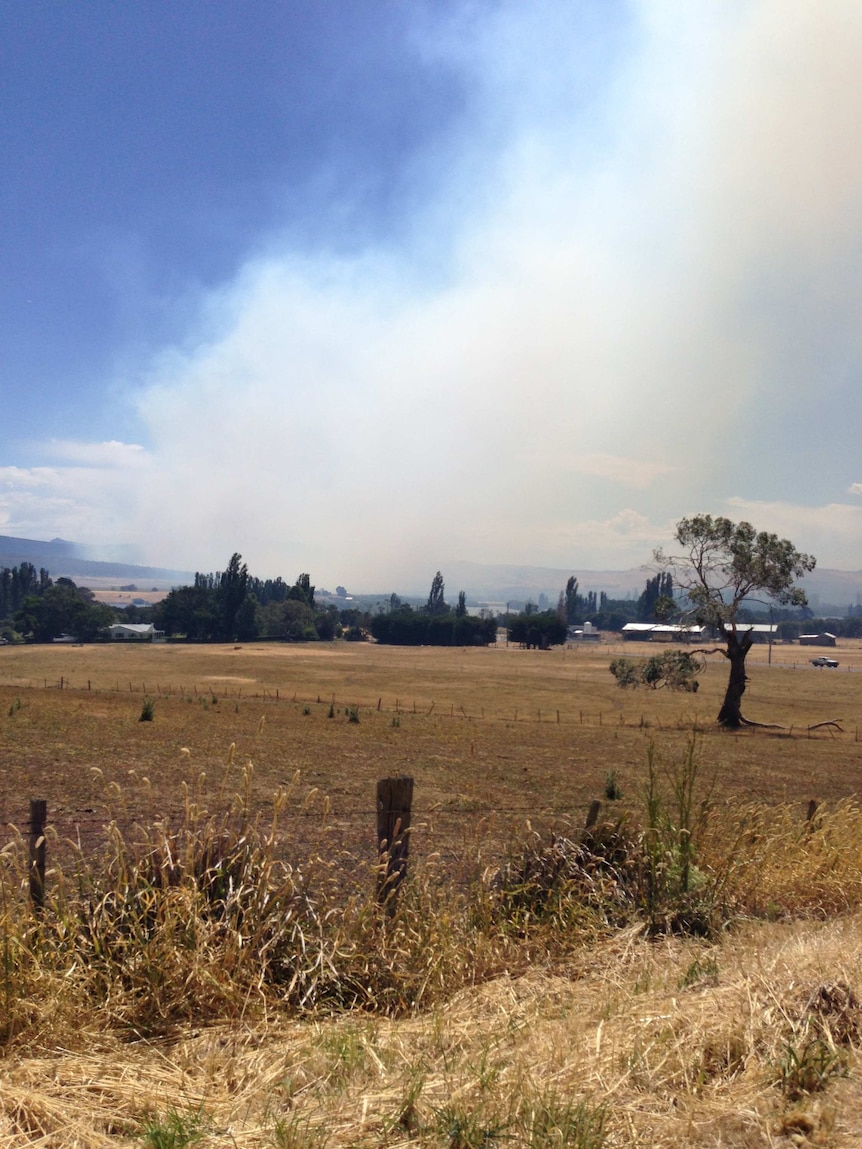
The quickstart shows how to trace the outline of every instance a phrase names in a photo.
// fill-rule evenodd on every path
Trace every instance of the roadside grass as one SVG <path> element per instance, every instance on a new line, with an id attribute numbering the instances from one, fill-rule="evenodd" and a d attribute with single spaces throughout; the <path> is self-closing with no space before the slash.
<path id="1" fill-rule="evenodd" d="M 510 854 L 531 869 L 485 871 L 471 891 L 452 887 L 435 861 L 416 862 L 394 917 L 377 913 L 370 897 L 346 899 L 323 858 L 288 872 L 271 853 L 272 825 L 256 826 L 245 803 L 249 778 L 238 794 L 210 792 L 216 814 L 203 807 L 203 794 L 188 794 L 188 821 L 178 834 L 154 825 L 135 844 L 113 836 L 114 850 L 55 883 L 42 915 L 35 918 L 26 901 L 20 848 L 2 854 L 3 1050 L 0 1144 L 16 1145 L 25 1130 L 54 1144 L 417 1146 L 707 1144 L 756 1145 L 803 1128 L 824 1145 L 835 1129 L 858 1130 L 858 1052 L 862 1031 L 862 810 L 850 803 L 821 811 L 816 828 L 804 825 L 789 807 L 709 806 L 683 851 L 672 782 L 690 770 L 684 758 L 658 768 L 653 818 L 622 833 L 610 823 L 579 841 L 577 857 L 526 833 Z M 709 937 L 688 931 L 691 902 L 681 880 L 681 858 L 698 871 L 697 896 L 713 915 Z M 651 929 L 652 918 L 651 826 L 664 850 L 663 929 Z M 305 803 L 298 781 L 279 803 Z"/>

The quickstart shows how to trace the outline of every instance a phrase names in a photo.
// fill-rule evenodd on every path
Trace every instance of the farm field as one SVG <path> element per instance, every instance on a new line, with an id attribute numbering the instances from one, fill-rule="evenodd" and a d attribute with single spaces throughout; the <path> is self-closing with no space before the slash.
<path id="1" fill-rule="evenodd" d="M 346 894 L 363 891 L 375 854 L 375 782 L 405 773 L 415 778 L 411 862 L 420 884 L 417 916 L 400 942 L 412 955 L 440 946 L 423 977 L 438 987 L 418 1010 L 280 1008 L 248 982 L 235 1001 L 218 980 L 218 964 L 154 979 L 147 993 L 170 995 L 172 975 L 201 1003 L 209 992 L 226 1004 L 151 1031 L 129 1027 L 137 1008 L 106 990 L 89 1008 L 74 1003 L 69 971 L 45 999 L 35 974 L 33 1000 L 14 1001 L 24 1036 L 13 1036 L 9 980 L 16 963 L 5 931 L 6 988 L 0 999 L 0 1148 L 199 1145 L 307 1149 L 488 1149 L 499 1144 L 530 1147 L 862 1145 L 862 820 L 857 805 L 862 767 L 862 643 L 838 645 L 839 670 L 810 667 L 817 648 L 753 648 L 743 712 L 751 719 L 783 727 L 722 732 L 713 725 L 726 682 L 725 660 L 713 658 L 695 695 L 619 690 L 607 668 L 612 656 L 646 657 L 655 647 L 630 643 L 537 652 L 504 647 L 470 650 L 334 645 L 0 647 L 0 815 L 11 847 L 27 825 L 30 798 L 48 802 L 49 894 L 58 884 L 51 863 L 100 852 L 111 820 L 133 841 L 136 825 L 181 824 L 189 797 L 216 814 L 243 785 L 243 770 L 252 762 L 249 812 L 269 826 L 277 790 L 293 786 L 278 823 L 277 853 L 293 864 L 320 853 Z M 739 880 L 751 903 L 768 907 L 716 938 L 664 935 L 651 942 L 637 923 L 604 930 L 577 919 L 533 935 L 468 933 L 476 948 L 466 953 L 439 891 L 501 861 L 516 841 L 557 831 L 577 839 L 594 798 L 612 819 L 642 820 L 650 746 L 661 763 L 684 760 L 695 725 L 702 783 L 716 808 L 778 810 L 780 845 Z M 804 822 L 812 798 L 826 811 L 822 843 Z M 604 794 L 612 774 L 622 796 L 610 803 Z M 139 721 L 145 701 L 152 701 L 152 721 Z"/>
<path id="2" fill-rule="evenodd" d="M 304 790 L 315 788 L 330 802 L 329 831 L 345 849 L 373 848 L 375 782 L 382 777 L 409 774 L 415 778 L 415 848 L 452 849 L 481 822 L 486 839 L 509 840 L 512 825 L 530 818 L 536 826 L 582 825 L 591 800 L 602 797 L 609 772 L 615 772 L 625 805 L 640 797 L 648 744 L 660 738 L 662 752 L 673 756 L 685 745 L 694 722 L 703 729 L 703 760 L 720 796 L 804 804 L 846 798 L 857 794 L 862 756 L 862 648 L 838 649 L 839 670 L 813 669 L 800 647 L 776 647 L 769 667 L 765 647 L 752 650 L 744 712 L 754 720 L 780 724 L 785 730 L 747 729 L 732 735 L 713 726 L 725 683 L 725 660 L 712 659 L 697 694 L 619 689 L 607 669 L 613 655 L 646 656 L 656 648 L 639 644 L 552 650 L 396 648 L 361 644 L 302 646 L 262 644 L 245 647 L 168 645 L 0 648 L 0 820 L 22 826 L 32 798 L 44 798 L 59 838 L 91 838 L 104 822 L 106 789 L 120 787 L 130 819 L 179 810 L 181 782 L 192 783 L 204 772 L 207 787 L 222 787 L 250 760 L 254 765 L 254 793 L 264 811 L 277 788 L 290 782 L 299 769 Z M 144 698 L 154 700 L 153 722 L 139 722 Z M 834 720 L 842 726 L 808 732 L 806 727 Z M 233 744 L 233 767 L 225 766 Z"/>

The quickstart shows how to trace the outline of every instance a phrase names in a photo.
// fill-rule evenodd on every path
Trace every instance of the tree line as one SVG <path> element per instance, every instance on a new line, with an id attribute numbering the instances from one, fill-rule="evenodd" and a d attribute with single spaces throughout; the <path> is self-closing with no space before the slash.
<path id="1" fill-rule="evenodd" d="M 376 641 L 382 644 L 395 645 L 469 646 L 486 645 L 496 640 L 497 620 L 494 615 L 472 616 L 467 611 L 465 591 L 459 591 L 456 607 L 452 607 L 445 601 L 445 585 L 442 573 L 438 571 L 434 576 L 426 603 L 417 609 L 403 603 L 394 594 L 390 600 L 390 611 L 372 616 L 370 620 L 370 632 Z"/>
<path id="2" fill-rule="evenodd" d="M 251 575 L 239 552 L 233 554 L 224 572 L 196 573 L 192 585 L 173 589 L 162 602 L 152 607 L 133 606 L 118 610 L 95 602 L 93 592 L 65 578 L 52 579 L 47 571 L 25 562 L 14 568 L 0 568 L 0 636 L 13 641 L 23 636 L 45 642 L 67 633 L 88 642 L 100 636 L 113 621 L 150 623 L 170 637 L 196 641 L 251 641 L 257 639 L 289 641 L 365 640 L 369 635 L 382 644 L 413 645 L 482 645 L 495 641 L 497 627 L 506 627 L 511 642 L 542 650 L 565 641 L 568 628 L 590 622 L 599 630 L 620 631 L 627 622 L 691 620 L 691 602 L 684 588 L 675 584 L 672 570 L 664 569 L 646 580 L 641 596 L 613 600 L 605 591 L 581 593 L 576 576 L 571 575 L 560 592 L 556 610 L 541 610 L 531 602 L 516 614 L 468 613 L 463 589 L 452 606 L 446 601 L 443 574 L 437 571 L 424 604 L 411 606 L 392 593 L 385 608 L 365 612 L 354 606 L 318 605 L 309 573 L 301 573 L 292 584 L 281 577 L 263 579 Z M 791 639 L 806 631 L 828 630 L 840 637 L 862 637 L 862 609 L 850 609 L 846 618 L 814 618 L 807 605 L 774 603 L 767 612 L 739 601 L 735 614 L 736 623 L 777 621 L 779 638 Z"/>

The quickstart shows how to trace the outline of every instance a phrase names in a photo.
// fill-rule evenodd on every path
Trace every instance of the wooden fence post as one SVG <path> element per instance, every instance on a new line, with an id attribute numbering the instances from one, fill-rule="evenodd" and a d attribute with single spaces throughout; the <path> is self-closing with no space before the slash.
<path id="1" fill-rule="evenodd" d="M 601 808 L 601 802 L 598 800 L 593 800 L 589 808 L 584 828 L 585 833 L 591 830 L 596 825 Z"/>
<path id="2" fill-rule="evenodd" d="M 30 800 L 29 872 L 29 895 L 34 912 L 40 914 L 44 908 L 46 859 L 45 826 L 47 815 L 47 800 Z"/>
<path id="3" fill-rule="evenodd" d="M 386 904 L 391 912 L 394 908 L 398 890 L 406 875 L 409 846 L 409 835 L 414 781 L 411 776 L 380 779 L 377 784 L 377 832 L 379 861 L 377 887 L 377 899 L 380 904 Z"/>

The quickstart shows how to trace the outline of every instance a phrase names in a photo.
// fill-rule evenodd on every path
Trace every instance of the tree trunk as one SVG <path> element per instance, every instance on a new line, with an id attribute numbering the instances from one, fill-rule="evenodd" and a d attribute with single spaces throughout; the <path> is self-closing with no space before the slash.
<path id="1" fill-rule="evenodd" d="M 723 636 L 728 648 L 723 653 L 730 663 L 729 679 L 724 700 L 717 719 L 719 724 L 728 728 L 738 728 L 742 725 L 741 700 L 746 688 L 745 660 L 752 643 L 751 633 L 747 632 L 741 636 L 734 630 L 725 630 Z"/>

